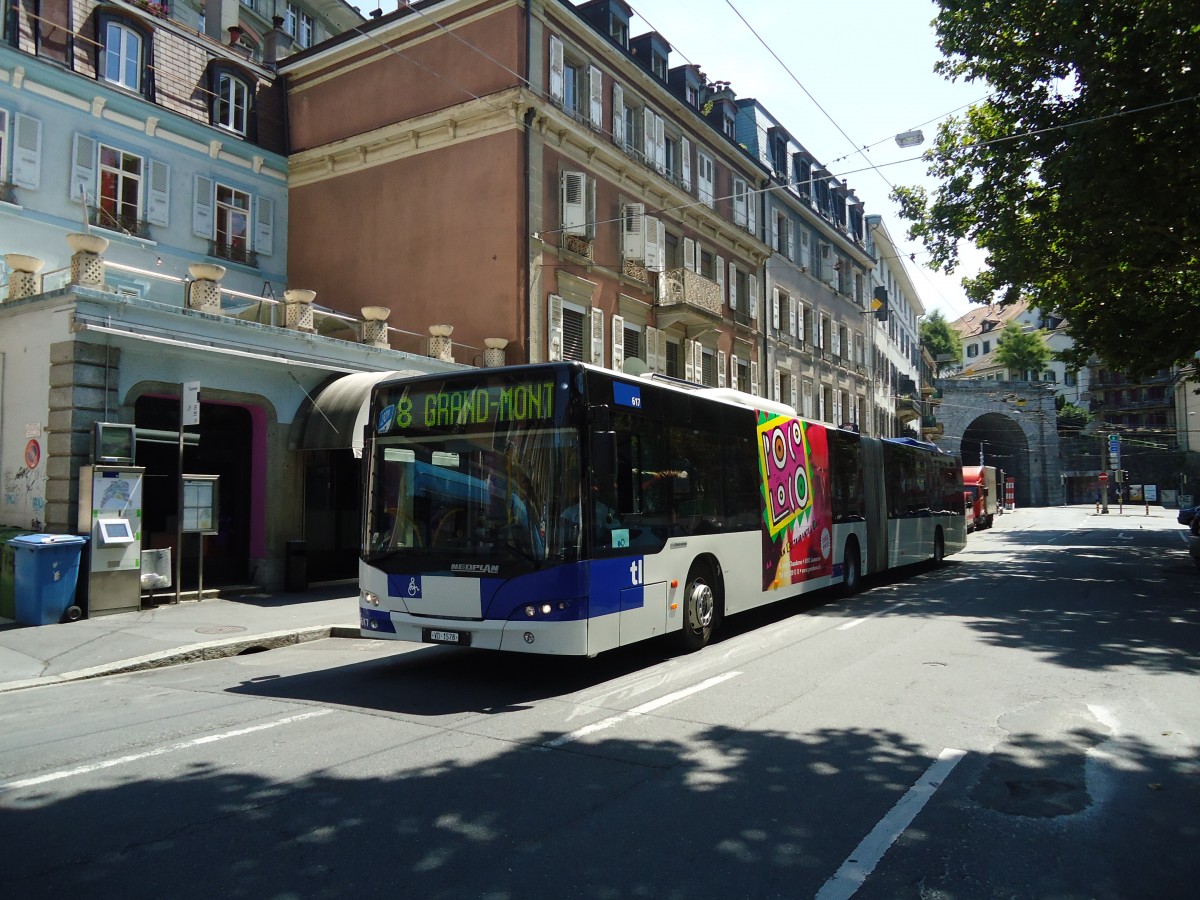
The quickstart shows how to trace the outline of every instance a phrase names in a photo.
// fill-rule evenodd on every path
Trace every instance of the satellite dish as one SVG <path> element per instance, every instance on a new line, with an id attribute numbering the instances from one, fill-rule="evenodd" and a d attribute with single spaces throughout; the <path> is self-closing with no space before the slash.
<path id="1" fill-rule="evenodd" d="M 622 367 L 622 371 L 626 374 L 636 376 L 642 375 L 649 371 L 649 367 L 646 362 L 636 357 L 631 357 L 624 360 Z"/>

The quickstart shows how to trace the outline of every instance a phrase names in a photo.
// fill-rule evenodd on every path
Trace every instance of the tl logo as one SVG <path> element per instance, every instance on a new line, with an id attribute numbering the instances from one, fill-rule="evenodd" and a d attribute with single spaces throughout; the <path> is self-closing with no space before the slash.
<path id="1" fill-rule="evenodd" d="M 639 559 L 631 562 L 630 566 L 631 584 L 635 586 L 640 585 L 644 583 L 643 568 L 643 560 Z"/>

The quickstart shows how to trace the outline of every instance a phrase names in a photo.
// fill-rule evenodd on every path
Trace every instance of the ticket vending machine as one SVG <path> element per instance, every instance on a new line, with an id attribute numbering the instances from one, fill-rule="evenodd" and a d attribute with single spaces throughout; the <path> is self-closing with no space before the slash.
<path id="1" fill-rule="evenodd" d="M 127 456 L 116 452 L 107 438 L 103 442 L 97 434 L 96 453 L 97 465 L 80 467 L 79 482 L 78 529 L 80 534 L 89 535 L 88 610 L 90 616 L 139 610 L 140 606 L 140 585 L 143 468 L 115 462 L 132 458 L 133 426 L 129 427 Z"/>

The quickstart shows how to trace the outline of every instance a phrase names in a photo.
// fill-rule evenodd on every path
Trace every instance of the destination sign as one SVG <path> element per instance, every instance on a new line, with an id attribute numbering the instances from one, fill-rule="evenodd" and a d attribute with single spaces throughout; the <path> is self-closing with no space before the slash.
<path id="1" fill-rule="evenodd" d="M 468 426 L 498 426 L 507 424 L 549 421 L 553 419 L 555 387 L 553 380 L 529 384 L 499 384 L 457 389 L 446 387 L 429 391 L 421 387 L 410 389 L 380 411 L 377 421 L 377 429 L 379 434 Z"/>

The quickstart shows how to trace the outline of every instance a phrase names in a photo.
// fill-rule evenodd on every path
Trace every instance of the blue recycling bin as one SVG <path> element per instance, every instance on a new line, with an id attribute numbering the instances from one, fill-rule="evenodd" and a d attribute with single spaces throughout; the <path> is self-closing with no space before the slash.
<path id="1" fill-rule="evenodd" d="M 83 546 L 87 538 L 72 535 L 50 534 L 29 534 L 11 538 L 8 542 L 14 553 L 15 620 L 19 623 L 29 625 L 42 625 L 60 622 L 74 603 Z"/>

